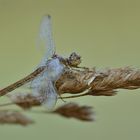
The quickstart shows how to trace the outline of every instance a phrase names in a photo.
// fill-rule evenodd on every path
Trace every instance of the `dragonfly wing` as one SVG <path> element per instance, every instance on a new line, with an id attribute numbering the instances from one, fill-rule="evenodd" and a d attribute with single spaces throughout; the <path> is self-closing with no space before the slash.
<path id="1" fill-rule="evenodd" d="M 47 69 L 43 69 L 45 70 L 32 80 L 30 84 L 32 85 L 30 85 L 32 89 L 33 87 L 33 89 L 39 87 L 44 80 L 45 82 L 45 77 L 47 77 L 48 73 L 47 74 Z"/>
<path id="2" fill-rule="evenodd" d="M 54 107 L 56 103 L 58 97 L 55 87 L 53 83 L 48 77 L 42 77 L 44 76 L 40 77 L 37 80 L 36 78 L 34 82 L 33 80 L 33 84 L 34 84 L 32 88 L 33 90 L 33 94 L 38 97 L 39 95 L 40 101 L 45 108 L 49 111 L 51 111 Z"/>
<path id="3" fill-rule="evenodd" d="M 41 45 L 45 46 L 45 55 L 42 61 L 41 62 L 42 65 L 47 62 L 48 59 L 52 57 L 55 51 L 55 47 L 52 34 L 52 27 L 51 16 L 49 15 L 45 16 L 42 18 L 42 20 L 40 26 L 39 36 L 38 43 L 39 46 L 43 46 Z"/>
<path id="4" fill-rule="evenodd" d="M 45 107 L 48 111 L 51 111 L 55 106 L 57 101 L 58 95 L 55 88 L 53 83 L 51 82 L 53 81 L 47 81 L 46 89 L 47 87 L 47 89 L 44 94 L 45 94 L 44 98 L 45 96 L 45 99 L 42 103 L 43 107 L 44 105 Z"/>
<path id="5" fill-rule="evenodd" d="M 53 58 L 55 59 L 51 59 L 46 65 L 46 67 L 42 73 L 35 78 L 32 82 L 31 86 L 33 90 L 33 94 L 39 96 L 41 96 L 42 100 L 41 98 L 41 103 L 48 109 L 46 110 L 51 110 L 55 106 L 58 96 L 54 83 L 56 82 L 63 72 L 64 70 L 64 65 L 60 63 L 59 59 L 57 58 Z"/>

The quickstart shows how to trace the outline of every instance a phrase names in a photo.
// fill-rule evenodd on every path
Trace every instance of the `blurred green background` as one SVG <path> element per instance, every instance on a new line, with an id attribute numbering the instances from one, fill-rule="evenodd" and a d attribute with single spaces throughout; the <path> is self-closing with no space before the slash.
<path id="1" fill-rule="evenodd" d="M 132 0 L 0 0 L 0 67 L 1 65 L 0 74 L 0 86 L 1 88 L 20 79 L 30 73 L 34 69 L 41 59 L 42 52 L 36 48 L 36 45 L 40 21 L 43 15 L 50 14 L 53 19 L 53 29 L 55 41 L 57 48 L 57 53 L 67 56 L 74 51 L 79 53 L 83 59 L 82 66 L 92 67 L 96 66 L 98 69 L 110 67 L 115 68 L 120 67 L 131 66 L 136 68 L 140 68 L 140 54 L 140 1 Z M 139 109 L 140 103 L 140 90 L 129 91 L 125 90 L 121 90 L 116 97 L 89 97 L 73 99 L 69 99 L 68 101 L 75 101 L 82 105 L 89 105 L 93 106 L 96 113 L 96 121 L 92 123 L 81 122 L 73 119 L 67 119 L 53 115 L 44 115 L 29 113 L 27 112 L 26 114 L 36 120 L 36 124 L 27 127 L 4 125 L 0 125 L 0 139 L 7 140 L 36 140 L 40 139 L 53 140 L 86 140 L 84 139 L 93 140 L 140 140 L 140 113 Z M 5 100 L 2 96 L 1 102 Z"/>

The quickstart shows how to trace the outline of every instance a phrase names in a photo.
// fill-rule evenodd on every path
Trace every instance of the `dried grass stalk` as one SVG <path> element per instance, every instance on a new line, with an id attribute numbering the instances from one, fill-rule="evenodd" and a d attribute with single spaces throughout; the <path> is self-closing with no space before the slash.
<path id="1" fill-rule="evenodd" d="M 95 120 L 93 118 L 93 112 L 92 107 L 86 106 L 80 106 L 75 103 L 70 103 L 66 104 L 62 106 L 61 106 L 54 111 L 53 113 L 56 113 L 61 115 L 67 118 L 75 118 L 79 120 L 86 121 L 91 121 Z"/>
<path id="2" fill-rule="evenodd" d="M 61 94 L 68 93 L 75 94 L 87 91 L 86 95 L 90 95 L 97 96 L 102 95 L 107 96 L 111 96 L 116 94 L 116 89 L 131 89 L 131 90 L 135 89 L 140 88 L 140 70 L 134 69 L 129 67 L 125 67 L 125 68 L 112 69 L 108 69 L 100 71 L 96 71 L 94 68 L 93 70 L 85 69 L 81 70 L 77 69 L 66 69 L 65 73 L 61 76 L 59 80 L 57 81 L 56 86 L 58 90 Z"/>
<path id="3" fill-rule="evenodd" d="M 0 124 L 17 124 L 25 126 L 33 123 L 33 121 L 27 117 L 20 113 L 16 111 L 5 110 L 1 110 L 0 113 Z"/>

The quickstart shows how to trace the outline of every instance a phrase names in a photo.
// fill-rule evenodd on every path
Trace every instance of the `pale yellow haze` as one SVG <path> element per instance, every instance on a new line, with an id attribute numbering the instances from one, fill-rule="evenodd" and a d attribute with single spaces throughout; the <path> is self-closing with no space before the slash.
<path id="1" fill-rule="evenodd" d="M 37 40 L 40 22 L 43 15 L 50 14 L 53 21 L 53 34 L 55 41 L 57 53 L 67 57 L 73 50 L 82 56 L 83 61 L 81 65 L 90 67 L 105 68 L 109 67 L 113 68 L 129 66 L 136 68 L 140 68 L 140 1 L 136 0 L 0 0 L 0 79 L 0 86 L 1 88 L 20 79 L 33 71 L 39 62 L 43 53 L 43 47 L 41 48 L 37 47 Z M 36 124 L 27 127 L 4 125 L 0 125 L 0 140 L 140 140 L 140 112 L 139 108 L 140 104 L 140 90 L 129 91 L 127 90 L 120 90 L 116 96 L 112 97 L 84 97 L 66 100 L 76 102 L 82 105 L 89 105 L 93 106 L 96 113 L 96 121 L 88 123 L 72 119 L 68 119 L 55 115 L 45 115 L 34 113 L 24 113 L 35 120 Z M 6 100 L 2 97 L 0 100 L 1 103 Z M 58 104 L 64 104 L 61 100 Z M 15 108 L 13 106 L 6 108 Z"/>

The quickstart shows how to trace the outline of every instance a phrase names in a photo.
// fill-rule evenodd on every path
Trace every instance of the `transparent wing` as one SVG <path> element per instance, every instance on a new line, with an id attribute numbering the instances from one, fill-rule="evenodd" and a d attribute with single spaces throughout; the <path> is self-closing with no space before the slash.
<path id="1" fill-rule="evenodd" d="M 44 94 L 43 98 L 44 96 L 44 99 L 42 103 L 43 107 L 44 105 L 45 107 L 48 111 L 51 111 L 54 107 L 57 101 L 58 95 L 56 91 L 55 87 L 52 81 L 47 80 L 46 82 L 45 80 L 45 86 L 44 87 L 45 89 L 43 94 Z"/>
<path id="2" fill-rule="evenodd" d="M 40 87 L 42 81 L 45 81 L 46 78 L 52 81 L 53 82 L 55 82 L 60 77 L 64 70 L 64 66 L 65 67 L 62 63 L 61 64 L 58 58 L 54 58 L 56 59 L 53 59 L 49 61 L 48 62 L 46 65 L 46 67 L 42 73 L 41 73 L 34 79 L 33 80 L 31 83 L 31 88 L 35 88 Z"/>
<path id="3" fill-rule="evenodd" d="M 45 106 L 47 110 L 52 110 L 56 103 L 57 99 L 58 96 L 57 91 L 54 84 L 59 77 L 60 77 L 63 72 L 64 68 L 64 65 L 60 63 L 59 59 L 58 58 L 54 58 L 56 59 L 53 59 L 49 61 L 48 62 L 44 71 L 45 72 L 43 72 L 37 77 L 32 81 L 31 87 L 33 90 L 33 94 L 38 97 L 38 96 L 41 97 L 42 100 L 40 102 Z"/>
<path id="4" fill-rule="evenodd" d="M 43 78 L 39 83 L 37 81 L 37 87 L 36 85 L 34 89 L 33 87 L 33 94 L 37 97 L 41 97 L 40 100 L 40 101 L 45 108 L 49 111 L 51 111 L 54 107 L 57 101 L 58 96 L 54 85 L 52 81 L 51 80 L 47 78 Z"/>
<path id="5" fill-rule="evenodd" d="M 55 52 L 55 47 L 53 39 L 52 31 L 52 27 L 51 16 L 49 15 L 47 15 L 43 17 L 41 22 L 40 27 L 38 42 L 38 46 L 42 46 L 45 47 L 45 55 L 42 60 L 40 65 L 45 65 L 45 64 L 49 58 L 51 58 Z"/>

